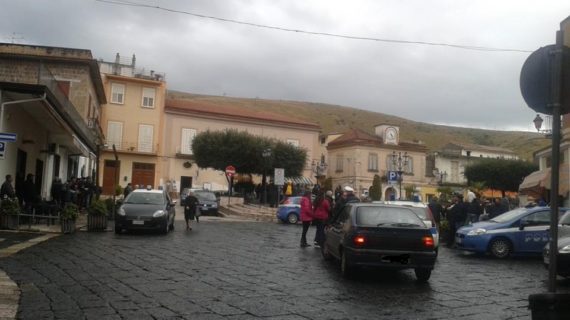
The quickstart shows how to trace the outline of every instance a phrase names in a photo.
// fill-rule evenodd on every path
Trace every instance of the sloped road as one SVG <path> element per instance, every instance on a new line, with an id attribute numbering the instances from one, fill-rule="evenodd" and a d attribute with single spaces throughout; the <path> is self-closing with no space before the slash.
<path id="1" fill-rule="evenodd" d="M 0 266 L 22 288 L 18 318 L 26 319 L 298 319 L 530 319 L 527 300 L 528 294 L 546 291 L 547 272 L 539 259 L 513 259 L 504 261 L 464 254 L 445 248 L 441 249 L 436 268 L 428 284 L 417 284 L 412 271 L 394 272 L 363 271 L 353 281 L 341 278 L 337 264 L 324 262 L 315 248 L 299 249 L 300 226 L 271 223 L 238 222 L 204 218 L 191 232 L 183 231 L 183 222 L 177 221 L 176 230 L 166 236 L 151 234 L 77 233 L 71 236 L 62 236 L 37 245 L 8 258 L 0 259 Z M 563 280 L 558 282 L 562 291 L 570 291 L 570 282 Z"/>

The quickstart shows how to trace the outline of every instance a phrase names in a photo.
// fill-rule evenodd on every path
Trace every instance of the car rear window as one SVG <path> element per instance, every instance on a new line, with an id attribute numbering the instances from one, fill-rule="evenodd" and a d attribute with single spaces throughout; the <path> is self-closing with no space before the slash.
<path id="1" fill-rule="evenodd" d="M 406 226 L 416 226 L 421 227 L 425 226 L 418 216 L 410 208 L 402 207 L 391 207 L 369 206 L 359 206 L 356 210 L 356 224 L 360 226 L 399 226 L 397 225 Z"/>
<path id="2" fill-rule="evenodd" d="M 195 196 L 200 200 L 203 200 L 216 201 L 217 199 L 214 193 L 210 192 L 195 192 Z"/>
<path id="3" fill-rule="evenodd" d="M 124 203 L 135 204 L 152 204 L 157 205 L 164 204 L 164 195 L 161 193 L 139 192 L 133 192 L 129 194 Z"/>

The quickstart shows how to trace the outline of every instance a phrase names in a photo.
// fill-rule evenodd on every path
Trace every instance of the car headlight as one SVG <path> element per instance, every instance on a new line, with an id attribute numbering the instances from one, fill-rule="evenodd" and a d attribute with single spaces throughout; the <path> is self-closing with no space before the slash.
<path id="1" fill-rule="evenodd" d="M 559 248 L 559 253 L 561 253 L 565 254 L 570 253 L 570 245 L 567 245 L 565 246 L 560 249 Z"/>
<path id="2" fill-rule="evenodd" d="M 218 204 L 217 206 L 217 203 L 216 203 L 212 204 L 213 209 L 214 208 L 217 208 Z"/>
<path id="3" fill-rule="evenodd" d="M 126 214 L 126 213 L 123 207 L 120 207 L 118 211 L 118 215 L 123 216 L 127 215 Z"/>
<path id="4" fill-rule="evenodd" d="M 478 228 L 473 230 L 472 230 L 467 233 L 468 236 L 472 236 L 484 234 L 488 231 L 487 230 L 482 228 Z"/>
<path id="5" fill-rule="evenodd" d="M 153 213 L 153 217 L 156 218 L 161 217 L 165 215 L 165 211 L 163 210 L 159 210 Z"/>

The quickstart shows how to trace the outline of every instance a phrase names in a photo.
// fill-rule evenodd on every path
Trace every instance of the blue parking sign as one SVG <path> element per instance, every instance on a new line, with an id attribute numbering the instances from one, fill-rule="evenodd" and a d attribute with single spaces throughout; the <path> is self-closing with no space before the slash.
<path id="1" fill-rule="evenodd" d="M 387 174 L 387 181 L 390 183 L 397 183 L 399 180 L 399 175 L 397 171 L 388 171 Z"/>
<path id="2" fill-rule="evenodd" d="M 0 159 L 4 159 L 5 157 L 5 151 L 6 143 L 0 141 Z"/>

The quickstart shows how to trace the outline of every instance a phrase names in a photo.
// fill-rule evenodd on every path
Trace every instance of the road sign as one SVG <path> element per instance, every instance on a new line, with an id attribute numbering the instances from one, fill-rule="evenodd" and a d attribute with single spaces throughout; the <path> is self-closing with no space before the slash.
<path id="1" fill-rule="evenodd" d="M 234 167 L 231 165 L 230 165 L 225 168 L 225 172 L 226 176 L 231 177 L 233 177 L 235 175 L 236 171 L 235 167 Z"/>
<path id="2" fill-rule="evenodd" d="M 9 142 L 16 142 L 17 136 L 15 133 L 0 133 L 0 141 Z"/>
<path id="3" fill-rule="evenodd" d="M 387 174 L 387 179 L 388 183 L 393 184 L 397 183 L 399 180 L 399 175 L 397 171 L 388 171 Z"/>
<path id="4" fill-rule="evenodd" d="M 284 168 L 275 168 L 274 171 L 274 181 L 275 185 L 277 185 L 281 186 L 285 184 L 285 178 L 284 174 L 285 172 Z"/>
<path id="5" fill-rule="evenodd" d="M 537 112 L 545 114 L 552 115 L 551 87 L 552 67 L 554 59 L 553 53 L 556 49 L 556 45 L 548 45 L 533 52 L 527 59 L 523 65 L 520 76 L 520 87 L 522 95 L 525 101 L 530 108 Z M 561 112 L 564 114 L 570 112 L 570 77 L 567 71 L 570 67 L 570 49 L 563 46 L 563 59 L 561 92 L 562 98 Z"/>
<path id="6" fill-rule="evenodd" d="M 6 143 L 4 142 L 0 142 L 0 159 L 4 159 L 5 157 L 5 151 Z"/>

